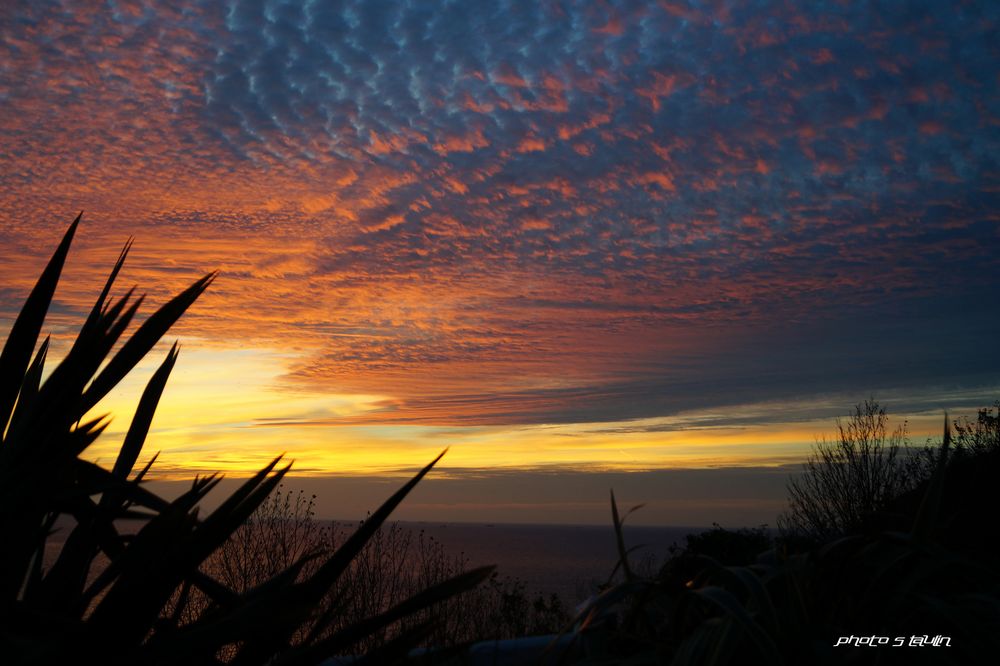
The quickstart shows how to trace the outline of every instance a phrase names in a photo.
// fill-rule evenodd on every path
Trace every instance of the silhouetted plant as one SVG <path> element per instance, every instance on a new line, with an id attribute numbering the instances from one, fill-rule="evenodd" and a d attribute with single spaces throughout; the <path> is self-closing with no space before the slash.
<path id="1" fill-rule="evenodd" d="M 730 566 L 705 555 L 700 569 L 680 587 L 669 576 L 676 571 L 664 566 L 666 577 L 630 577 L 605 591 L 579 615 L 576 626 L 579 638 L 588 648 L 590 664 L 750 665 L 755 664 L 990 664 L 1000 652 L 1000 580 L 997 551 L 992 545 L 993 521 L 974 529 L 967 500 L 969 485 L 974 483 L 980 505 L 997 494 L 989 482 L 1000 470 L 1000 457 L 995 449 L 980 451 L 953 463 L 948 419 L 931 476 L 907 494 L 920 493 L 916 500 L 898 505 L 899 528 L 889 531 L 870 530 L 833 539 L 797 553 L 782 546 L 766 550 L 745 566 Z M 852 636 L 887 636 L 893 646 L 849 647 L 840 640 Z M 947 528 L 957 523 L 965 525 L 978 548 L 952 542 Z M 911 636 L 947 638 L 948 647 L 909 647 Z M 627 557 L 623 534 L 612 497 L 615 531 L 620 544 L 620 560 Z"/>
<path id="2" fill-rule="evenodd" d="M 308 573 L 319 565 L 319 556 L 327 555 L 334 550 L 332 527 L 314 520 L 315 495 L 306 495 L 303 491 L 293 492 L 279 486 L 206 562 L 203 569 L 237 592 L 244 592 L 277 575 L 302 558 L 311 559 L 304 567 L 302 573 Z"/>
<path id="3" fill-rule="evenodd" d="M 5 664 L 99 663 L 104 664 L 213 664 L 223 655 L 234 664 L 309 665 L 359 644 L 366 636 L 479 583 L 492 573 L 491 566 L 464 573 L 422 591 L 381 613 L 331 631 L 338 609 L 326 596 L 387 517 L 442 456 L 438 457 L 391 497 L 331 555 L 322 559 L 308 576 L 300 576 L 316 555 L 301 554 L 278 574 L 249 589 L 236 591 L 200 569 L 203 563 L 258 509 L 291 466 L 278 467 L 280 456 L 239 487 L 207 517 L 199 517 L 198 504 L 219 481 L 217 474 L 194 480 L 189 490 L 170 502 L 152 493 L 141 483 L 154 460 L 133 474 L 159 399 L 177 357 L 176 343 L 148 383 L 111 470 L 80 457 L 108 425 L 107 417 L 83 418 L 151 349 L 216 277 L 209 273 L 156 311 L 112 354 L 143 301 L 130 290 L 115 301 L 108 297 L 130 247 L 127 243 L 69 352 L 43 382 L 48 340 L 34 350 L 80 217 L 71 225 L 12 326 L 0 358 L 0 501 L 0 650 Z M 425 623 L 387 643 L 372 659 L 385 661 L 403 654 L 432 628 Z M 71 519 L 74 525 L 52 566 L 44 566 L 45 546 L 60 517 Z M 187 613 L 194 589 L 210 600 L 196 613 Z M 121 520 L 139 520 L 142 526 L 134 535 L 118 531 Z M 108 565 L 97 573 L 94 561 L 106 556 Z"/>
<path id="4" fill-rule="evenodd" d="M 449 553 L 444 544 L 423 532 L 395 523 L 387 523 L 375 532 L 327 595 L 340 609 L 331 631 L 386 611 L 421 590 L 442 583 L 469 567 L 465 555 Z M 531 597 L 520 580 L 494 572 L 483 584 L 405 618 L 366 637 L 356 648 L 366 651 L 379 648 L 393 638 L 425 622 L 435 627 L 422 641 L 427 647 L 451 647 L 473 642 L 552 633 L 561 629 L 570 617 L 557 595 Z M 278 489 L 231 537 L 204 565 L 203 570 L 235 590 L 251 589 L 304 554 L 332 551 L 349 536 L 350 531 L 335 523 L 324 523 L 314 519 L 314 496 Z"/>
<path id="5" fill-rule="evenodd" d="M 714 522 L 711 530 L 686 535 L 684 547 L 672 546 L 669 550 L 671 557 L 686 556 L 710 557 L 725 565 L 744 565 L 752 563 L 758 554 L 769 549 L 773 544 L 773 538 L 766 525 L 750 528 L 726 529 Z"/>
<path id="6" fill-rule="evenodd" d="M 966 418 L 954 421 L 955 433 L 955 451 L 956 455 L 970 454 L 977 455 L 1000 450 L 1000 401 L 996 401 L 993 406 L 978 410 L 975 422 Z"/>
<path id="7" fill-rule="evenodd" d="M 758 555 L 772 547 L 775 540 L 765 524 L 755 528 L 740 528 L 728 531 L 715 522 L 712 529 L 698 533 L 686 535 L 684 546 L 674 545 L 669 548 L 668 557 L 659 572 L 659 579 L 680 589 L 705 567 L 706 561 L 711 561 L 724 566 L 746 566 L 755 562 Z"/>
<path id="8" fill-rule="evenodd" d="M 838 437 L 834 443 L 824 440 L 816 444 L 813 454 L 806 463 L 803 473 L 788 482 L 789 509 L 779 520 L 779 527 L 788 535 L 801 535 L 819 542 L 860 529 L 868 518 L 886 505 L 888 501 L 912 487 L 919 479 L 914 477 L 906 450 L 906 426 L 905 422 L 889 433 L 887 411 L 872 398 L 856 407 L 853 415 L 845 422 L 837 419 Z"/>

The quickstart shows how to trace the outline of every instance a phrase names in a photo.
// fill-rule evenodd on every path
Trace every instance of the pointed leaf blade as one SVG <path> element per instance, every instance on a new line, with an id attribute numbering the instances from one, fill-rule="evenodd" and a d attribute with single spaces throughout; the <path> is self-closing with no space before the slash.
<path id="1" fill-rule="evenodd" d="M 11 414 L 25 373 L 54 293 L 74 235 L 82 216 L 82 211 L 70 226 L 26 301 L 13 325 L 0 357 L 0 431 L 5 429 Z"/>

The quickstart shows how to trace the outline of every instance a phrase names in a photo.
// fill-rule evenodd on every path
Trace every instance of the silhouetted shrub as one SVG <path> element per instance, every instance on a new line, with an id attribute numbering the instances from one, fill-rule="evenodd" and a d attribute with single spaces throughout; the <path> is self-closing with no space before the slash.
<path id="1" fill-rule="evenodd" d="M 884 408 L 871 399 L 856 406 L 854 414 L 845 422 L 837 420 L 838 438 L 834 443 L 824 440 L 816 444 L 813 454 L 806 462 L 803 473 L 791 479 L 788 485 L 789 509 L 778 521 L 780 529 L 792 539 L 797 536 L 820 542 L 861 529 L 869 518 L 894 498 L 913 487 L 921 480 L 922 471 L 908 451 L 905 422 L 892 431 L 888 431 L 888 419 Z"/>
<path id="2" fill-rule="evenodd" d="M 978 410 L 975 422 L 965 418 L 954 421 L 955 433 L 955 456 L 962 456 L 967 454 L 980 455 L 1000 450 L 1000 401 L 996 401 L 993 406 Z"/>
<path id="3" fill-rule="evenodd" d="M 381 647 L 393 638 L 425 623 L 434 627 L 421 642 L 424 646 L 451 647 L 474 642 L 553 633 L 563 628 L 571 617 L 557 595 L 531 597 L 519 579 L 494 573 L 479 586 L 406 617 L 369 635 L 352 649 L 366 651 Z M 386 523 L 375 532 L 327 595 L 340 606 L 337 618 L 331 624 L 331 631 L 384 612 L 426 588 L 445 582 L 470 567 L 463 554 L 450 553 L 443 544 L 424 532 L 396 523 Z M 202 567 L 234 590 L 252 589 L 305 554 L 331 552 L 350 535 L 350 531 L 335 523 L 327 523 L 314 519 L 314 496 L 278 489 Z M 305 574 L 314 566 L 315 560 L 302 568 Z"/>
<path id="4" fill-rule="evenodd" d="M 896 522 L 891 530 L 868 530 L 830 540 L 797 553 L 780 545 L 760 553 L 747 566 L 728 566 L 711 558 L 702 558 L 703 566 L 681 586 L 670 576 L 647 578 L 632 576 L 606 591 L 577 618 L 580 639 L 590 650 L 589 664 L 751 665 L 756 664 L 990 664 L 1000 652 L 1000 559 L 993 544 L 994 524 L 983 521 L 982 507 L 996 504 L 996 477 L 1000 472 L 1000 449 L 981 448 L 953 458 L 947 422 L 931 476 L 889 504 Z M 716 546 L 732 539 L 713 530 L 696 547 L 722 554 L 740 553 Z M 849 637 L 882 637 L 890 642 L 877 648 L 844 644 Z M 620 541 L 625 541 L 612 500 L 615 528 Z"/>
<path id="5" fill-rule="evenodd" d="M 235 590 L 202 570 L 202 565 L 262 504 L 290 467 L 277 468 L 280 456 L 239 487 L 207 517 L 199 517 L 198 504 L 219 481 L 216 475 L 195 479 L 188 490 L 171 502 L 152 493 L 141 483 L 153 460 L 132 475 L 158 402 L 177 357 L 176 344 L 149 381 L 111 470 L 80 457 L 108 425 L 105 417 L 83 420 L 90 410 L 131 371 L 215 278 L 215 273 L 204 276 L 149 317 L 115 353 L 111 353 L 136 314 L 142 298 L 133 300 L 131 291 L 114 301 L 108 297 L 129 250 L 127 244 L 70 350 L 43 382 L 48 340 L 34 350 L 80 217 L 72 224 L 14 322 L 0 357 L 0 535 L 0 652 L 4 664 L 214 664 L 224 658 L 234 664 L 310 665 L 356 646 L 368 636 L 477 584 L 493 571 L 488 567 L 459 575 L 414 595 L 380 614 L 332 629 L 340 608 L 328 594 L 387 517 L 436 462 L 437 458 L 408 482 L 332 553 L 313 566 L 314 554 L 295 555 L 283 570 L 250 588 Z M 394 638 L 370 657 L 381 664 L 404 654 L 434 627 L 424 623 Z M 46 543 L 60 518 L 74 524 L 52 566 L 44 566 Z M 142 524 L 135 534 L 119 531 L 119 520 Z M 195 609 L 190 606 L 196 590 L 209 601 Z M 98 572 L 94 566 L 99 557 L 107 557 L 108 565 Z M 306 565 L 316 567 L 303 577 Z"/>
<path id="6" fill-rule="evenodd" d="M 772 547 L 774 540 L 766 525 L 753 528 L 739 528 L 729 531 L 714 522 L 712 530 L 686 535 L 684 546 L 674 545 L 668 549 L 668 559 L 664 562 L 659 574 L 661 580 L 676 587 L 683 587 L 704 568 L 709 561 L 726 566 L 745 566 L 754 563 L 758 555 Z"/>

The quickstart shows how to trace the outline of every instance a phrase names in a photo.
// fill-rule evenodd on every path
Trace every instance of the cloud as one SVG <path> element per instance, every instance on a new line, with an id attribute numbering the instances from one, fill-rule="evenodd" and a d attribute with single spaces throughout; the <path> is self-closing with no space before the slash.
<path id="1" fill-rule="evenodd" d="M 994 7 L 843 6 L 836 3 L 606 3 L 465 2 L 433 6 L 415 1 L 319 3 L 232 0 L 171 7 L 122 2 L 102 12 L 58 2 L 16 3 L 2 29 L 0 237 L 26 258 L 0 258 L 8 289 L 0 303 L 8 316 L 59 227 L 79 208 L 87 209 L 86 244 L 107 254 L 130 233 L 139 238 L 132 276 L 165 292 L 217 266 L 224 276 L 182 330 L 238 344 L 283 344 L 301 354 L 284 378 L 285 386 L 363 391 L 391 385 L 393 398 L 378 418 L 467 422 L 557 422 L 659 416 L 701 404 L 733 404 L 761 392 L 774 399 L 825 389 L 925 386 L 930 382 L 983 385 L 996 362 L 965 363 L 969 349 L 987 349 L 997 329 L 996 313 L 985 305 L 997 288 L 998 120 Z M 66 317 L 87 307 L 83 286 L 65 293 Z"/>

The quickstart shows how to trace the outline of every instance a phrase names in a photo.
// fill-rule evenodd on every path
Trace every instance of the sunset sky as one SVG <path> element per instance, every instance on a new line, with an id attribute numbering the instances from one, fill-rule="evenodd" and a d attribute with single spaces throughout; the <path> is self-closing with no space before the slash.
<path id="1" fill-rule="evenodd" d="M 682 524 L 774 522 L 789 472 L 854 404 L 873 394 L 909 425 L 917 444 L 939 431 L 943 410 L 965 415 L 1000 398 L 1000 259 L 1000 3 L 701 2 L 251 1 L 61 3 L 12 0 L 0 6 L 0 330 L 6 330 L 65 227 L 81 209 L 85 214 L 46 328 L 64 350 L 128 236 L 137 239 L 119 284 L 148 292 L 146 312 L 201 275 L 218 268 L 220 277 L 173 331 L 183 347 L 147 445 L 164 483 L 217 469 L 239 477 L 284 451 L 330 517 L 358 517 L 410 471 L 450 446 L 439 473 L 400 515 L 414 519 L 604 522 L 608 486 L 630 502 L 648 502 L 636 521 Z M 118 416 L 90 455 L 109 463 L 162 348 L 100 407 Z"/>

